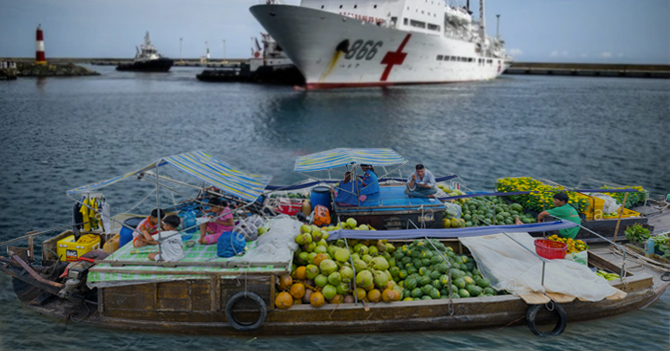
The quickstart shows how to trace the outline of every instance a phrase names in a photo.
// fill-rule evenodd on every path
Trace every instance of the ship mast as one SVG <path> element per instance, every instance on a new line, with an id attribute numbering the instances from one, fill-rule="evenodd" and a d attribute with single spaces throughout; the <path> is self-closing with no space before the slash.
<path id="1" fill-rule="evenodd" d="M 484 0 L 480 0 L 479 7 L 480 26 L 479 29 L 480 39 L 482 43 L 483 44 L 484 44 L 486 39 L 485 26 L 485 22 L 484 15 L 485 17 L 484 10 Z"/>

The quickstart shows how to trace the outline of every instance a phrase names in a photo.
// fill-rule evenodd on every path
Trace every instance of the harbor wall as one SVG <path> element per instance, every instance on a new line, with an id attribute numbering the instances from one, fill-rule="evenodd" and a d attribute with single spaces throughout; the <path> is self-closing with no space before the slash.
<path id="1" fill-rule="evenodd" d="M 627 64 L 602 64 L 580 63 L 549 63 L 527 62 L 515 62 L 503 73 L 511 75 L 546 75 L 569 76 L 589 76 L 612 77 L 647 78 L 670 78 L 670 65 Z"/>

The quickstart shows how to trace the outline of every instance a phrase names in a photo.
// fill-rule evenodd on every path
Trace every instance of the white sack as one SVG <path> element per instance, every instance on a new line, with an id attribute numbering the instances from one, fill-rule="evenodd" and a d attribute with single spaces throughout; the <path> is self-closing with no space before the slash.
<path id="1" fill-rule="evenodd" d="M 542 278 L 542 261 L 535 253 L 534 238 L 527 233 L 507 233 L 534 253 L 530 252 L 503 234 L 466 238 L 459 239 L 470 250 L 482 275 L 490 281 L 493 288 L 497 290 L 505 290 L 515 295 L 520 295 L 533 292 L 541 293 L 545 292 L 555 292 L 582 298 L 589 301 L 598 301 L 614 294 L 616 290 L 603 278 L 598 276 L 587 267 L 578 263 L 562 259 L 546 260 L 544 288 L 541 284 Z"/>

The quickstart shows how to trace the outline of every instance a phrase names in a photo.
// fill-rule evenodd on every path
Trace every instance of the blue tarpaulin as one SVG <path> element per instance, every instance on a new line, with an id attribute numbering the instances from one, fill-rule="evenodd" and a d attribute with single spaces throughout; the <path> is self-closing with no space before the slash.
<path id="1" fill-rule="evenodd" d="M 498 234 L 505 232 L 541 232 L 572 228 L 578 226 L 577 224 L 569 221 L 562 221 L 558 220 L 553 222 L 537 223 L 518 225 L 502 225 L 482 227 L 453 228 L 437 229 L 419 229 L 397 230 L 370 231 L 352 230 L 338 230 L 329 233 L 328 241 L 347 238 L 348 239 L 387 239 L 398 240 L 402 239 L 433 238 L 447 238 L 470 237 Z"/>

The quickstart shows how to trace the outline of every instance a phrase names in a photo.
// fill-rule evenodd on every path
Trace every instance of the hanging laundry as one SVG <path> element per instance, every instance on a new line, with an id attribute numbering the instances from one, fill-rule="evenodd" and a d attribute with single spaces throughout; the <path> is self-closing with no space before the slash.
<path id="1" fill-rule="evenodd" d="M 103 227 L 104 232 L 108 234 L 111 233 L 110 211 L 110 207 L 105 198 L 103 196 L 102 201 L 102 214 L 101 219 Z"/>
<path id="2" fill-rule="evenodd" d="M 90 202 L 88 198 L 84 198 L 80 211 L 82 215 L 83 219 L 84 225 L 83 227 L 84 231 L 90 231 L 91 229 L 91 225 L 89 215 L 89 210 Z"/>

